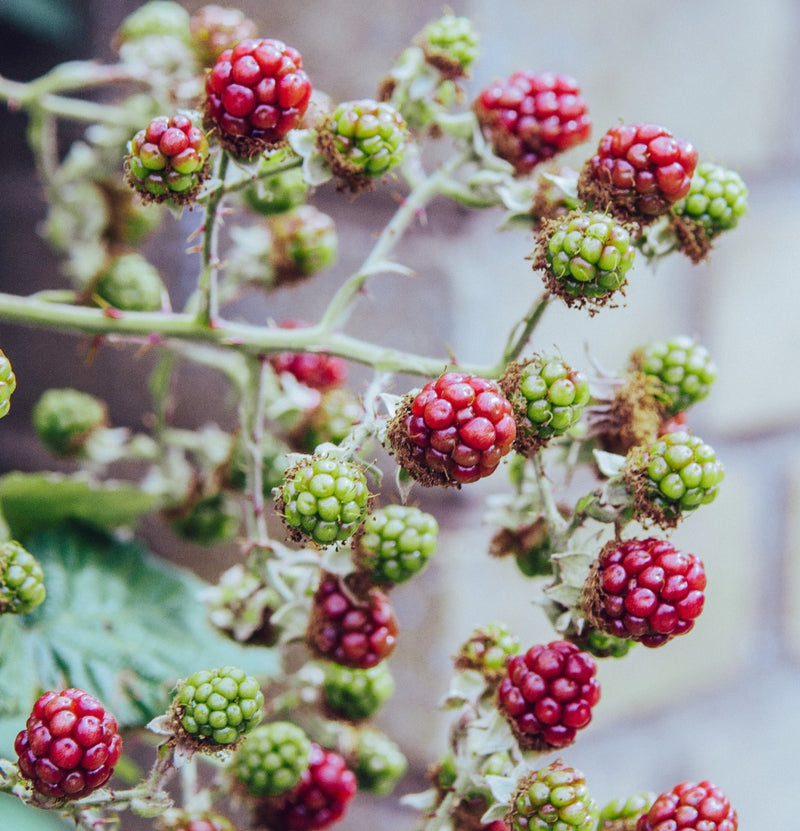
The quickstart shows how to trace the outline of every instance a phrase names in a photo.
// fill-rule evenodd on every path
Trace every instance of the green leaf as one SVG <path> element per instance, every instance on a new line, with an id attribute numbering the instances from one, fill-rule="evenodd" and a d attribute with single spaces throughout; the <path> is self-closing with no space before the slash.
<path id="1" fill-rule="evenodd" d="M 29 615 L 0 617 L 0 738 L 9 741 L 8 718 L 16 721 L 19 730 L 36 698 L 43 690 L 72 686 L 80 687 L 99 697 L 124 727 L 139 727 L 166 710 L 175 681 L 201 669 L 233 664 L 260 678 L 272 677 L 279 669 L 278 652 L 262 647 L 245 647 L 220 635 L 207 621 L 205 607 L 196 597 L 206 584 L 191 573 L 155 558 L 136 542 L 122 542 L 96 530 L 73 525 L 49 529 L 27 540 L 27 547 L 43 566 L 48 594 L 44 603 Z"/>
<path id="2" fill-rule="evenodd" d="M 0 510 L 14 538 L 22 540 L 34 531 L 72 519 L 79 520 L 95 528 L 108 530 L 131 525 L 142 515 L 155 509 L 159 502 L 158 497 L 128 483 L 107 481 L 102 483 L 85 474 L 68 475 L 48 472 L 38 473 L 12 472 L 0 478 Z"/>

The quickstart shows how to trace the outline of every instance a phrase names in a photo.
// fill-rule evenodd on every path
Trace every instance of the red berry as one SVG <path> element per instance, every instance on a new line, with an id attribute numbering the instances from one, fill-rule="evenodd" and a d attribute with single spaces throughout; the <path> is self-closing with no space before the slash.
<path id="1" fill-rule="evenodd" d="M 241 155 L 253 156 L 270 146 L 280 143 L 290 131 L 298 126 L 308 106 L 312 90 L 311 84 L 303 68 L 302 57 L 298 51 L 279 40 L 253 38 L 242 41 L 232 48 L 222 52 L 207 77 L 205 111 L 207 119 L 218 130 L 220 142 L 227 148 Z"/>
<path id="2" fill-rule="evenodd" d="M 287 793 L 273 797 L 268 797 L 260 801 L 257 808 L 257 823 L 260 827 L 279 828 L 288 831 L 305 831 L 309 829 L 324 829 L 343 818 L 349 803 L 357 791 L 356 774 L 348 768 L 342 756 L 335 752 L 321 748 L 318 744 L 312 743 L 309 767 L 303 772 L 299 782 Z"/>
<path id="3" fill-rule="evenodd" d="M 95 697 L 79 689 L 69 688 L 62 691 L 50 691 L 43 694 L 36 702 L 24 728 L 16 737 L 14 746 L 19 758 L 18 764 L 21 776 L 31 781 L 33 788 L 43 795 L 62 800 L 78 799 L 101 787 L 111 776 L 122 751 L 122 741 L 115 718 L 109 714 Z"/>
<path id="4" fill-rule="evenodd" d="M 360 669 L 367 669 L 376 665 L 389 656 L 395 648 L 398 629 L 396 616 L 384 593 L 374 587 L 357 594 L 338 575 L 328 574 L 323 577 L 315 594 L 307 634 L 308 643 L 317 654 L 342 665 Z"/>
<path id="5" fill-rule="evenodd" d="M 446 372 L 435 381 L 429 382 L 415 397 L 408 396 L 389 428 L 389 440 L 399 463 L 423 484 L 459 485 L 476 481 L 491 474 L 511 448 L 516 437 L 516 427 L 510 403 L 494 381 L 457 372 Z"/>
<path id="6" fill-rule="evenodd" d="M 586 105 L 576 81 L 567 75 L 545 72 L 533 74 L 525 71 L 518 71 L 505 80 L 496 82 L 481 92 L 474 106 L 478 120 L 487 133 L 496 153 L 510 162 L 518 173 L 526 173 L 542 162 L 587 140 L 590 134 L 591 124 Z"/>
<path id="7" fill-rule="evenodd" d="M 584 593 L 584 605 L 588 619 L 594 627 L 613 636 L 638 641 L 649 647 L 659 646 L 676 636 L 690 631 L 703 608 L 706 577 L 702 561 L 693 554 L 679 551 L 666 540 L 649 538 L 641 540 L 613 541 L 604 548 L 596 562 Z"/>
<path id="8" fill-rule="evenodd" d="M 666 212 L 670 207 L 688 194 L 698 157 L 696 149 L 689 142 L 676 138 L 665 128 L 652 124 L 635 123 L 615 125 L 601 138 L 596 154 L 586 162 L 579 181 L 579 196 L 604 208 L 608 203 L 625 215 L 636 214 L 652 217 Z"/>
<path id="9" fill-rule="evenodd" d="M 345 382 L 347 375 L 347 364 L 342 358 L 319 352 L 282 352 L 271 355 L 270 362 L 274 370 L 278 373 L 289 373 L 306 386 L 322 391 L 341 386 Z M 296 320 L 284 320 L 278 324 L 280 328 L 286 329 L 303 328 L 309 325 L 304 322 Z"/>
<path id="10" fill-rule="evenodd" d="M 658 796 L 649 811 L 640 817 L 636 826 L 636 831 L 738 831 L 738 814 L 730 805 L 728 798 L 719 788 L 709 781 L 703 781 L 699 783 L 684 782 L 677 785 L 670 791 Z"/>
<path id="11" fill-rule="evenodd" d="M 600 699 L 600 687 L 595 677 L 596 665 L 592 656 L 568 641 L 555 641 L 545 645 L 532 646 L 525 654 L 512 657 L 508 663 L 506 675 L 498 690 L 499 708 L 511 725 L 522 748 L 544 750 L 568 746 L 574 742 L 577 731 L 591 723 L 592 708 Z"/>

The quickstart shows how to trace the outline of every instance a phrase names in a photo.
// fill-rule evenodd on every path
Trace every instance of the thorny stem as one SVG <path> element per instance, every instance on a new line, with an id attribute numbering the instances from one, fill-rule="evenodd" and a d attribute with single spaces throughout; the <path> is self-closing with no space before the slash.
<path id="1" fill-rule="evenodd" d="M 543 517 L 547 523 L 550 535 L 556 550 L 561 550 L 566 547 L 568 524 L 561 515 L 555 502 L 544 471 L 541 454 L 533 454 L 532 461 L 536 475 L 535 479 L 539 494 Z"/>
<path id="2" fill-rule="evenodd" d="M 262 358 L 252 375 L 257 375 L 256 382 L 247 386 L 253 391 L 255 400 L 250 402 L 250 420 L 242 420 L 243 430 L 250 423 L 250 433 L 248 439 L 249 457 L 248 472 L 248 492 L 252 501 L 252 510 L 255 526 L 255 536 L 259 545 L 265 547 L 269 546 L 269 535 L 267 527 L 266 508 L 263 491 L 263 470 L 262 447 L 264 436 L 265 402 L 266 397 L 265 388 L 272 375 L 272 370 L 267 361 Z"/>

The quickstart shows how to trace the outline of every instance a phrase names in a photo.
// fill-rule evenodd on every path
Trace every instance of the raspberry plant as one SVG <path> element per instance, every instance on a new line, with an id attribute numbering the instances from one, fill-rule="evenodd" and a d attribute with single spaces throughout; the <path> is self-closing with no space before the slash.
<path id="1" fill-rule="evenodd" d="M 354 90 L 352 100 L 332 101 L 297 49 L 235 10 L 209 5 L 192 15 L 172 0 L 151 0 L 119 23 L 116 63 L 74 62 L 27 84 L 0 78 L 0 98 L 30 117 L 29 138 L 49 203 L 43 237 L 63 258 L 68 290 L 0 295 L 0 320 L 92 338 L 92 354 L 110 344 L 156 354 L 143 429 L 117 425 L 102 398 L 64 385 L 47 390 L 33 410 L 33 431 L 67 472 L 10 473 L 0 478 L 0 712 L 17 737 L 0 762 L 0 790 L 38 808 L 63 813 L 81 830 L 120 826 L 127 811 L 154 822 L 155 829 L 227 830 L 229 808 L 245 813 L 253 828 L 326 828 L 341 819 L 358 790 L 387 796 L 409 768 L 401 745 L 371 721 L 397 692 L 388 665 L 404 628 L 389 599 L 396 585 L 424 579 L 433 549 L 449 545 L 436 516 L 416 507 L 416 494 L 447 490 L 451 500 L 483 478 L 507 482 L 485 513 L 496 529 L 490 554 L 514 557 L 553 628 L 552 641 L 531 645 L 499 620 L 478 628 L 452 649 L 454 678 L 444 705 L 456 712 L 448 750 L 430 768 L 431 787 L 404 800 L 420 810 L 419 831 L 468 828 L 701 829 L 737 830 L 737 814 L 716 784 L 685 782 L 655 799 L 632 793 L 600 812 L 585 776 L 565 760 L 538 763 L 543 752 L 567 753 L 601 705 L 602 662 L 624 658 L 637 643 L 654 649 L 692 630 L 702 610 L 706 580 L 701 558 L 675 550 L 667 538 L 674 527 L 715 498 L 725 472 L 712 447 L 691 432 L 686 413 L 709 393 L 717 372 L 706 349 L 686 334 L 632 347 L 632 363 L 615 374 L 573 365 L 537 339 L 537 326 L 551 304 L 565 303 L 576 317 L 621 304 L 636 261 L 683 253 L 689 266 L 703 259 L 745 213 L 747 190 L 739 174 L 702 159 L 690 141 L 650 122 L 612 125 L 578 171 L 561 163 L 592 135 L 591 109 L 575 79 L 555 71 L 512 68 L 468 101 L 463 81 L 480 70 L 480 38 L 471 21 L 449 12 L 427 24 L 389 67 L 377 90 Z M 439 197 L 528 234 L 531 263 L 542 279 L 499 354 L 473 366 L 448 353 L 418 354 L 366 339 L 358 333 L 358 301 L 376 274 L 406 277 L 401 243 Z M 312 203 L 323 190 L 341 191 L 341 212 L 387 185 L 402 196 L 353 273 L 344 276 L 315 321 L 302 309 L 282 323 L 244 318 L 231 306 L 248 292 L 290 291 L 337 264 L 337 221 Z M 185 427 L 175 413 L 183 361 L 221 373 L 236 404 L 233 426 Z M 138 247 L 150 232 L 176 218 L 194 222 L 196 281 L 181 309 L 175 286 Z M 225 542 L 239 557 L 210 584 L 150 553 L 137 536 L 146 516 L 213 556 Z M 140 778 L 123 763 L 121 733 L 160 737 L 151 770 Z M 13 356 L 0 351 L 0 418 L 13 407 Z M 587 489 L 556 502 L 553 470 Z M 65 118 L 87 128 L 70 146 L 56 141 Z M 361 389 L 347 379 L 355 366 L 368 373 Z M 647 539 L 636 539 L 633 521 L 649 526 Z M 102 87 L 101 102 L 83 94 Z M 181 787 L 166 788 L 179 770 Z"/>

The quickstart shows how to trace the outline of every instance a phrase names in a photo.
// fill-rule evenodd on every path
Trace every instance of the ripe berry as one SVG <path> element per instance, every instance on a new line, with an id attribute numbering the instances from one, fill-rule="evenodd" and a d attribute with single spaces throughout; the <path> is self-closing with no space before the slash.
<path id="1" fill-rule="evenodd" d="M 634 261 L 635 251 L 628 228 L 607 214 L 595 211 L 588 213 L 577 210 L 562 217 L 543 223 L 533 261 L 533 269 L 542 271 L 545 284 L 551 293 L 558 295 L 570 306 L 589 306 L 596 309 L 606 304 L 615 292 L 624 290 L 628 273 Z"/>
<path id="2" fill-rule="evenodd" d="M 321 391 L 340 386 L 344 383 L 347 375 L 347 364 L 343 359 L 320 352 L 280 352 L 270 356 L 270 362 L 274 370 L 279 374 L 287 372 L 294 376 L 299 382 L 307 386 Z M 303 328 L 309 325 L 302 321 L 287 318 L 279 323 L 279 328 L 286 329 Z"/>
<path id="3" fill-rule="evenodd" d="M 703 608 L 706 577 L 702 561 L 694 555 L 680 551 L 664 539 L 647 538 L 642 540 L 612 541 L 604 547 L 595 563 L 584 590 L 583 604 L 588 620 L 599 629 L 619 638 L 629 638 L 654 648 L 692 629 Z"/>
<path id="4" fill-rule="evenodd" d="M 546 767 L 533 772 L 521 781 L 506 819 L 511 831 L 594 831 L 598 820 L 598 806 L 588 790 L 584 774 L 577 769 L 564 765 L 561 760 L 557 760 Z"/>
<path id="5" fill-rule="evenodd" d="M 146 201 L 155 202 L 171 201 L 180 204 L 192 202 L 200 191 L 203 182 L 208 176 L 209 145 L 204 131 L 195 122 L 190 114 L 180 113 L 171 117 L 160 116 L 152 120 L 146 128 L 137 132 L 127 145 L 128 154 L 125 159 L 126 178 L 129 184 L 144 197 Z"/>
<path id="6" fill-rule="evenodd" d="M 407 760 L 397 743 L 376 728 L 360 728 L 357 733 L 357 739 L 354 754 L 354 761 L 350 764 L 356 776 L 359 790 L 379 796 L 384 796 L 390 794 L 399 780 L 404 774 L 408 766 Z"/>
<path id="7" fill-rule="evenodd" d="M 118 255 L 93 286 L 93 294 L 101 303 L 123 311 L 158 311 L 162 309 L 166 292 L 165 286 L 157 269 L 143 256 L 134 252 Z"/>
<path id="8" fill-rule="evenodd" d="M 371 179 L 384 175 L 402 162 L 410 136 L 407 126 L 402 116 L 391 104 L 370 99 L 342 102 L 319 126 L 317 141 L 318 147 L 333 171 L 350 190 L 357 191 L 369 187 Z"/>
<path id="9" fill-rule="evenodd" d="M 435 381 L 428 382 L 418 394 L 408 393 L 389 425 L 387 437 L 398 462 L 414 478 L 424 485 L 460 485 L 477 481 L 493 473 L 503 457 L 511 451 L 516 435 L 516 428 L 510 403 L 494 381 L 454 371 L 447 371 Z"/>
<path id="10" fill-rule="evenodd" d="M 104 785 L 111 776 L 122 752 L 122 742 L 115 719 L 94 696 L 74 687 L 63 690 L 45 692 L 36 702 L 24 729 L 16 736 L 14 747 L 19 757 L 18 765 L 21 776 L 30 781 L 36 791 L 46 796 L 61 800 L 79 799 Z"/>
<path id="11" fill-rule="evenodd" d="M 639 818 L 635 831 L 738 831 L 738 814 L 731 806 L 728 798 L 719 788 L 709 781 L 703 781 L 699 783 L 684 782 L 677 785 L 670 791 L 658 796 L 648 811 Z"/>
<path id="12" fill-rule="evenodd" d="M 508 664 L 506 676 L 499 686 L 498 697 L 500 711 L 510 723 L 521 748 L 543 750 L 568 746 L 574 742 L 578 730 L 588 726 L 592 717 L 592 708 L 600 699 L 600 686 L 595 678 L 596 666 L 593 657 L 568 641 L 555 641 L 545 645 L 532 646 L 525 654 L 512 657 Z"/>
<path id="13" fill-rule="evenodd" d="M 318 656 L 345 666 L 361 669 L 367 669 L 373 667 L 388 657 L 394 651 L 398 632 L 398 623 L 393 609 L 384 593 L 373 587 L 361 592 L 353 591 L 340 576 L 324 573 L 314 597 L 306 635 L 307 644 Z"/>
<path id="14" fill-rule="evenodd" d="M 458 16 L 451 13 L 446 13 L 436 20 L 429 22 L 415 39 L 415 43 L 424 51 L 426 61 L 437 69 L 445 78 L 456 78 L 466 76 L 479 53 L 479 39 L 473 23 L 468 17 Z"/>
<path id="15" fill-rule="evenodd" d="M 692 178 L 697 162 L 697 151 L 689 142 L 676 138 L 664 127 L 646 123 L 615 125 L 601 138 L 596 154 L 585 163 L 578 184 L 578 194 L 580 198 L 601 208 L 607 207 L 623 216 L 648 220 L 669 210 L 671 206 L 689 193 Z"/>
<path id="16" fill-rule="evenodd" d="M 672 211 L 676 216 L 691 220 L 699 224 L 710 238 L 735 227 L 747 210 L 748 189 L 738 173 L 711 162 L 699 162 L 692 177 L 688 194 L 673 205 Z"/>
<path id="17" fill-rule="evenodd" d="M 288 792 L 279 796 L 263 798 L 256 806 L 256 826 L 301 831 L 324 829 L 343 818 L 349 803 L 356 794 L 357 782 L 355 774 L 347 766 L 343 757 L 334 751 L 324 749 L 312 742 L 309 766 L 302 774 L 299 782 Z"/>
<path id="18" fill-rule="evenodd" d="M 257 33 L 257 25 L 240 10 L 235 8 L 225 8 L 213 3 L 202 7 L 192 14 L 189 23 L 189 29 L 193 46 L 204 65 L 211 65 L 216 61 L 221 53 L 227 49 L 231 49 L 240 41 L 255 37 Z"/>
<path id="19" fill-rule="evenodd" d="M 259 724 L 263 714 L 264 697 L 257 680 L 240 669 L 232 666 L 226 666 L 222 668 L 195 672 L 179 684 L 172 706 L 184 736 L 194 740 L 199 746 L 210 745 L 222 746 L 234 744 Z"/>
<path id="20" fill-rule="evenodd" d="M 355 544 L 353 557 L 357 565 L 368 573 L 373 582 L 381 584 L 398 584 L 408 580 L 424 568 L 437 546 L 438 524 L 436 518 L 414 506 L 390 505 L 375 510 L 367 518 Z"/>
<path id="21" fill-rule="evenodd" d="M 370 496 L 365 475 L 359 466 L 352 462 L 325 454 L 302 457 L 300 461 L 286 471 L 284 483 L 277 496 L 277 508 L 292 536 L 300 540 L 306 538 L 321 546 L 348 540 L 359 528 L 367 516 Z"/>
<path id="22" fill-rule="evenodd" d="M 666 417 L 672 417 L 708 396 L 711 386 L 717 377 L 717 369 L 707 349 L 688 335 L 680 335 L 664 341 L 655 342 L 637 351 L 632 357 L 632 367 L 656 379 L 659 383 L 658 397 L 664 405 Z"/>
<path id="23" fill-rule="evenodd" d="M 15 541 L 0 542 L 0 613 L 28 614 L 45 600 L 46 594 L 43 571 L 38 561 L 19 543 Z"/>
<path id="24" fill-rule="evenodd" d="M 497 155 L 511 163 L 518 174 L 526 174 L 539 164 L 587 140 L 591 130 L 591 122 L 577 82 L 571 76 L 549 72 L 535 73 L 519 70 L 505 80 L 497 81 L 481 92 L 473 106 L 478 119 Z"/>
<path id="25" fill-rule="evenodd" d="M 277 286 L 295 282 L 305 277 L 318 273 L 334 263 L 338 252 L 338 234 L 333 218 L 311 205 L 302 205 L 273 216 L 268 221 L 271 237 L 270 262 L 274 270 L 273 284 Z"/>
<path id="26" fill-rule="evenodd" d="M 209 126 L 216 128 L 218 140 L 223 147 L 240 156 L 252 157 L 269 148 L 283 142 L 287 134 L 298 126 L 308 106 L 312 89 L 309 79 L 303 68 L 302 56 L 297 50 L 277 39 L 246 39 L 221 53 L 206 79 L 205 117 Z"/>
<path id="27" fill-rule="evenodd" d="M 664 434 L 648 448 L 634 447 L 628 453 L 624 473 L 627 484 L 634 497 L 634 509 L 638 518 L 648 517 L 652 521 L 667 527 L 674 526 L 684 513 L 710 503 L 715 499 L 724 476 L 724 467 L 717 459 L 713 448 L 688 432 L 681 430 Z"/>
<path id="28" fill-rule="evenodd" d="M 52 388 L 45 391 L 37 401 L 32 411 L 32 419 L 35 432 L 47 449 L 59 456 L 69 456 L 79 453 L 93 432 L 106 426 L 107 422 L 107 413 L 105 404 L 94 396 L 75 389 L 68 388 L 60 389 Z"/>
<path id="29" fill-rule="evenodd" d="M 327 706 L 338 715 L 352 721 L 359 721 L 375 715 L 387 700 L 394 694 L 395 682 L 386 662 L 379 663 L 372 667 L 365 669 L 352 668 L 331 662 L 325 669 L 325 676 L 322 686 L 322 690 Z"/>
<path id="30" fill-rule="evenodd" d="M 0 419 L 9 413 L 10 407 L 10 398 L 16 388 L 16 378 L 10 361 L 2 350 L 0 350 Z"/>
<path id="31" fill-rule="evenodd" d="M 269 796 L 283 793 L 296 785 L 309 764 L 311 755 L 311 742 L 301 727 L 287 721 L 278 721 L 256 727 L 237 751 L 234 763 L 234 773 L 237 781 L 243 785 L 250 794 L 257 796 Z"/>
<path id="32" fill-rule="evenodd" d="M 571 429 L 580 419 L 583 409 L 590 399 L 589 383 L 587 378 L 557 356 L 536 356 L 525 362 L 511 364 L 500 379 L 499 384 L 513 406 L 517 425 L 516 449 L 524 455 L 541 447 L 554 437 L 562 435 Z"/>

